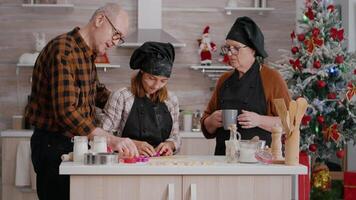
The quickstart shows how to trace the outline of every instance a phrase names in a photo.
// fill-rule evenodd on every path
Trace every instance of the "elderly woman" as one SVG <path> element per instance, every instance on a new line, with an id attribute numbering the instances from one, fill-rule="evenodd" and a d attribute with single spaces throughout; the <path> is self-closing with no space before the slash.
<path id="1" fill-rule="evenodd" d="M 180 141 L 178 120 L 179 108 L 177 97 L 167 90 L 167 82 L 170 77 L 175 55 L 174 48 L 170 43 L 146 42 L 142 46 L 135 50 L 130 60 L 130 68 L 138 71 L 131 80 L 131 87 L 126 87 L 118 90 L 111 95 L 104 109 L 104 115 L 102 119 L 102 125 L 104 130 L 112 132 L 117 132 L 119 136 L 131 138 L 135 144 L 140 154 L 145 156 L 164 155 L 171 155 L 180 148 Z"/>
<path id="2" fill-rule="evenodd" d="M 242 139 L 250 139 L 255 136 L 259 136 L 260 140 L 265 140 L 268 146 L 271 142 L 271 136 L 270 132 L 273 125 L 281 123 L 273 104 L 273 99 L 278 98 L 283 98 L 287 104 L 290 100 L 287 87 L 285 82 L 279 73 L 275 70 L 262 63 L 262 60 L 268 56 L 264 48 L 264 37 L 261 31 L 254 21 L 247 17 L 239 17 L 232 27 L 226 38 L 226 46 L 229 56 L 230 63 L 234 70 L 226 73 L 221 76 L 218 81 L 215 89 L 208 105 L 201 120 L 202 128 L 204 134 L 207 139 L 216 137 L 216 142 L 215 155 L 225 155 L 225 140 L 229 140 L 229 132 L 223 129 L 222 124 L 222 109 L 237 109 L 239 113 L 237 123 L 238 130 L 241 134 Z"/>

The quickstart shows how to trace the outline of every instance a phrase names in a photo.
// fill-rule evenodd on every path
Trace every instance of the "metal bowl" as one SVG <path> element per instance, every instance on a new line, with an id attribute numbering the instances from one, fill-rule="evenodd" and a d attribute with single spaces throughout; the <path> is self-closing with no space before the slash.
<path id="1" fill-rule="evenodd" d="M 87 165 L 108 165 L 118 163 L 118 155 L 115 153 L 88 153 L 84 154 L 84 164 Z"/>

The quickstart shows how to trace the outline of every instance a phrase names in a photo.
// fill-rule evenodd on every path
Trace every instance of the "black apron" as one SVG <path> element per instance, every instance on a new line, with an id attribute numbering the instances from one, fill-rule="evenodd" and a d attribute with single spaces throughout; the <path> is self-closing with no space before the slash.
<path id="1" fill-rule="evenodd" d="M 259 63 L 256 61 L 248 71 L 239 79 L 239 72 L 236 70 L 223 84 L 220 90 L 218 98 L 218 109 L 237 109 L 239 115 L 242 114 L 242 110 L 250 111 L 262 115 L 267 115 L 267 106 L 264 93 L 262 82 L 259 71 L 260 67 Z M 237 123 L 238 130 L 241 134 L 242 139 L 248 140 L 255 136 L 259 136 L 260 139 L 266 141 L 266 145 L 270 146 L 271 140 L 271 135 L 269 132 L 257 127 L 248 129 L 242 129 L 240 125 Z M 230 136 L 230 132 L 221 127 L 217 129 L 215 155 L 225 155 L 225 140 L 228 140 Z"/>
<path id="2" fill-rule="evenodd" d="M 153 103 L 150 99 L 146 97 L 135 97 L 134 102 L 129 115 L 122 133 L 122 137 L 128 137 L 132 139 L 141 141 L 145 141 L 150 144 L 154 147 L 158 146 L 160 143 L 165 141 L 169 136 L 171 132 L 173 123 L 171 115 L 165 103 Z"/>

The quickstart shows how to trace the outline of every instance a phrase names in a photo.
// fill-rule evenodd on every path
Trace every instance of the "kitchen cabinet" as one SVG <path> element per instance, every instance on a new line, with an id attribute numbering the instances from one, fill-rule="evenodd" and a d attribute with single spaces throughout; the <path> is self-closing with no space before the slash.
<path id="1" fill-rule="evenodd" d="M 283 199 L 297 199 L 297 196 L 292 197 L 292 177 L 296 177 L 299 174 L 307 174 L 307 167 L 300 165 L 296 166 L 252 164 L 240 164 L 242 163 L 231 164 L 225 163 L 223 156 L 190 156 L 185 155 L 181 156 L 155 158 L 160 164 L 120 164 L 96 166 L 90 166 L 79 163 L 67 162 L 62 163 L 60 167 L 60 174 L 70 175 L 71 199 L 82 200 L 106 199 L 110 200 L 123 199 L 137 200 L 146 199 L 191 200 L 241 199 L 246 200 L 250 199 L 254 200 Z M 162 161 L 167 161 L 173 163 L 178 163 L 180 159 L 181 164 L 162 164 Z M 209 161 L 204 164 L 198 164 L 203 161 Z M 194 164 L 183 164 L 185 162 Z"/>

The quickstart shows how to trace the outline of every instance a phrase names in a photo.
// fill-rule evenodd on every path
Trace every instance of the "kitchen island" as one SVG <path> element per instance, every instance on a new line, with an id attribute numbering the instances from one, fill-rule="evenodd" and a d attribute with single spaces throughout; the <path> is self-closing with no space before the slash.
<path id="1" fill-rule="evenodd" d="M 80 163 L 70 162 L 63 162 L 60 167 L 60 174 L 70 175 L 70 193 L 71 199 L 79 200 L 104 199 L 111 200 L 124 199 L 137 200 L 146 199 L 159 200 L 164 199 L 173 200 L 210 200 L 241 199 L 245 200 L 252 199 L 297 199 L 297 194 L 293 190 L 292 179 L 298 175 L 307 173 L 307 169 L 304 165 L 294 166 L 279 165 L 275 164 L 267 165 L 257 163 L 253 164 L 245 164 L 241 163 L 229 164 L 225 162 L 225 157 L 221 156 L 183 156 L 162 157 L 152 158 L 148 163 L 130 164 L 121 163 L 110 165 L 84 165 Z"/>

